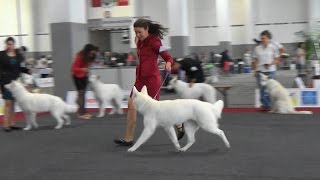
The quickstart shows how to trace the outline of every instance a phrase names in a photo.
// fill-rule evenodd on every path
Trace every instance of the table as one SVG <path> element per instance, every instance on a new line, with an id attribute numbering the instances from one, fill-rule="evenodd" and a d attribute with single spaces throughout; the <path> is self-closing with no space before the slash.
<path id="1" fill-rule="evenodd" d="M 225 105 L 225 107 L 228 107 L 229 106 L 228 99 L 228 90 L 229 90 L 233 87 L 230 85 L 213 85 L 213 87 L 219 91 L 223 96 L 224 101 Z"/>

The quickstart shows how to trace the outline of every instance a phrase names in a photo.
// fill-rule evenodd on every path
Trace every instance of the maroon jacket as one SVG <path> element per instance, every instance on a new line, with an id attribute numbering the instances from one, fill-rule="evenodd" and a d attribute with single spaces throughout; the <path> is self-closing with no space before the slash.
<path id="1" fill-rule="evenodd" d="M 160 55 L 166 62 L 170 62 L 173 63 L 173 59 L 167 51 L 161 52 L 159 52 L 160 46 L 163 46 L 159 37 L 153 35 L 149 35 L 144 41 L 138 41 L 137 46 L 137 52 L 139 59 L 140 62 L 136 69 L 136 77 L 137 79 L 146 77 L 155 76 L 160 76 L 160 73 L 158 67 L 158 56 Z"/>

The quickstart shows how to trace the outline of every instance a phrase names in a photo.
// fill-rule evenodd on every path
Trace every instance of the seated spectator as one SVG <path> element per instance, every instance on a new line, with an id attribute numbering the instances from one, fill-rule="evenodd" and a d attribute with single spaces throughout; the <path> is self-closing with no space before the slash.
<path id="1" fill-rule="evenodd" d="M 136 58 L 133 52 L 130 52 L 128 55 L 127 60 L 127 64 L 126 62 L 127 66 L 132 66 L 136 65 L 136 61 L 135 63 L 136 59 Z"/>
<path id="2" fill-rule="evenodd" d="M 179 61 L 175 61 L 175 62 L 172 67 L 172 70 L 176 70 L 179 69 L 185 71 L 187 81 L 190 85 L 190 87 L 192 87 L 194 83 L 202 83 L 206 80 L 205 79 L 202 67 L 200 61 L 194 60 L 190 58 L 185 58 Z"/>

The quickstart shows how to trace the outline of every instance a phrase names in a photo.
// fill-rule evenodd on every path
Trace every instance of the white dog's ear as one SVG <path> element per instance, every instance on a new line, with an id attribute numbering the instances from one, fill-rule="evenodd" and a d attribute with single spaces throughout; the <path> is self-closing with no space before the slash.
<path id="1" fill-rule="evenodd" d="M 261 78 L 262 79 L 266 80 L 269 79 L 268 76 L 264 75 L 266 74 L 260 73 L 259 74 Z"/>
<path id="2" fill-rule="evenodd" d="M 138 93 L 139 93 L 135 86 L 133 88 L 133 95 L 137 94 Z"/>
<path id="3" fill-rule="evenodd" d="M 142 86 L 144 87 L 142 88 L 141 93 L 148 95 L 147 87 L 146 86 Z"/>
<path id="4" fill-rule="evenodd" d="M 176 83 L 178 79 L 177 77 L 173 77 L 171 81 L 174 83 Z"/>

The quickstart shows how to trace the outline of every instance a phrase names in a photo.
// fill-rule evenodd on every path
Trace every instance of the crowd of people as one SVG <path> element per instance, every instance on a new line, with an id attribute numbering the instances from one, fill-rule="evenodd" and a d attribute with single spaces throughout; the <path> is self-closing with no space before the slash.
<path id="1" fill-rule="evenodd" d="M 138 64 L 138 60 L 134 52 L 125 53 L 109 52 L 104 52 L 104 53 L 99 51 L 99 49 L 98 47 L 96 59 L 95 60 L 93 66 L 98 67 L 112 67 L 131 66 L 135 66 Z"/>

